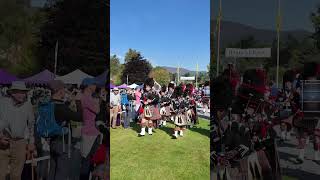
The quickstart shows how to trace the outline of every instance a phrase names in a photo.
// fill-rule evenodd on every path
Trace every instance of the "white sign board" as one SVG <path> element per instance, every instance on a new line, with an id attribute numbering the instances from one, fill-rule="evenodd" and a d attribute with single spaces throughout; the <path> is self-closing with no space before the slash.
<path id="1" fill-rule="evenodd" d="M 195 79 L 194 75 L 193 77 L 180 77 L 180 80 L 185 80 L 194 81 Z"/>
<path id="2" fill-rule="evenodd" d="M 225 56 L 227 57 L 240 58 L 270 58 L 271 56 L 271 48 L 262 48 L 246 49 L 228 48 L 226 48 Z"/>

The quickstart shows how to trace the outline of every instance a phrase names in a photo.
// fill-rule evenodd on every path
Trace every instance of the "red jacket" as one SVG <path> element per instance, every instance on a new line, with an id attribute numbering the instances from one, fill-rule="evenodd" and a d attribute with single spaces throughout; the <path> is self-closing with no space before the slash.
<path id="1" fill-rule="evenodd" d="M 91 162 L 94 164 L 101 164 L 105 163 L 106 159 L 107 151 L 107 149 L 105 145 L 100 145 L 97 151 L 93 156 L 91 159 Z"/>

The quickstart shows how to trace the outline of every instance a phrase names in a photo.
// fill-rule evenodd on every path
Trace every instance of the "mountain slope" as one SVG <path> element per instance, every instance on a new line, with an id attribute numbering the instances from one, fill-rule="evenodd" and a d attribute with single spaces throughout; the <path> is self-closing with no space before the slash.
<path id="1" fill-rule="evenodd" d="M 232 43 L 234 43 L 240 41 L 240 40 L 249 36 L 253 36 L 256 40 L 262 43 L 271 44 L 273 40 L 277 38 L 277 32 L 274 30 L 257 29 L 257 28 L 239 23 L 228 21 L 222 21 L 221 26 L 221 47 L 225 48 L 227 46 Z M 284 41 L 287 39 L 288 35 L 292 35 L 294 37 L 299 40 L 301 40 L 311 35 L 311 32 L 310 32 L 303 30 L 294 30 L 290 31 L 281 31 L 281 40 Z M 211 24 L 212 22 L 215 30 L 216 28 L 216 21 L 212 19 Z"/>

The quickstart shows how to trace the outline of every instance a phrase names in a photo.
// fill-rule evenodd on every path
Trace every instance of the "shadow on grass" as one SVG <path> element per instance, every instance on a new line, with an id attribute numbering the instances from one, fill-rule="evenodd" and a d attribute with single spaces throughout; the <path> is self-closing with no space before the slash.
<path id="1" fill-rule="evenodd" d="M 194 128 L 189 128 L 188 130 L 199 133 L 200 134 L 208 137 L 209 139 L 210 137 L 210 130 L 209 129 L 205 129 L 198 127 L 192 127 Z"/>
<path id="2" fill-rule="evenodd" d="M 167 126 L 163 126 L 158 129 L 161 130 L 165 132 L 171 137 L 173 137 L 173 128 Z"/>
<path id="3" fill-rule="evenodd" d="M 133 130 L 137 132 L 138 133 L 142 132 L 141 131 L 141 127 L 139 123 L 138 125 L 136 122 L 132 122 L 131 121 L 130 126 L 132 129 Z M 160 128 L 153 128 L 153 133 L 158 133 L 156 132 L 162 129 Z M 147 132 L 147 129 L 146 130 Z"/>
<path id="4" fill-rule="evenodd" d="M 132 129 L 138 133 L 140 133 L 141 129 L 141 126 L 135 122 L 131 122 L 130 125 L 131 128 L 132 126 Z"/>

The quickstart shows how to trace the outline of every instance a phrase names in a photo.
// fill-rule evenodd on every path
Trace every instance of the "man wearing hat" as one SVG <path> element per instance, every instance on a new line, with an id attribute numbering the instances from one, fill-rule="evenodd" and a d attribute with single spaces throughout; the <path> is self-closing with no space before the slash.
<path id="1" fill-rule="evenodd" d="M 80 175 L 70 171 L 73 169 L 80 168 L 80 162 L 76 163 L 74 162 L 77 160 L 75 156 L 76 152 L 75 144 L 71 144 L 68 140 L 68 136 L 72 133 L 69 130 L 67 135 L 57 135 L 50 138 L 50 155 L 52 159 L 50 162 L 49 180 L 66 180 L 67 178 L 72 179 L 76 178 Z M 59 80 L 53 80 L 49 82 L 49 87 L 51 90 L 51 100 L 54 104 L 54 114 L 56 122 L 61 126 L 68 129 L 71 119 L 72 121 L 81 122 L 82 120 L 82 115 L 80 97 L 76 96 L 74 100 L 76 105 L 76 112 L 70 109 L 68 104 L 66 104 L 65 99 L 65 86 L 63 82 Z M 72 155 L 72 159 L 68 157 L 68 153 Z M 70 148 L 65 148 L 69 145 L 71 145 Z"/>
<path id="2" fill-rule="evenodd" d="M 112 93 L 110 95 L 110 125 L 112 125 L 112 128 L 116 128 L 116 125 L 117 115 L 119 111 L 121 103 L 121 97 L 119 93 L 119 89 L 116 87 L 112 89 Z"/>
<path id="3" fill-rule="evenodd" d="M 0 108 L 0 179 L 5 179 L 6 173 L 8 169 L 8 165 L 10 165 L 10 180 L 20 180 L 22 171 L 25 163 L 26 158 L 27 150 L 31 152 L 35 152 L 34 137 L 34 127 L 35 119 L 34 115 L 33 108 L 30 101 L 27 101 L 27 94 L 28 90 L 23 82 L 15 81 L 7 92 L 9 96 L 1 99 Z"/>

